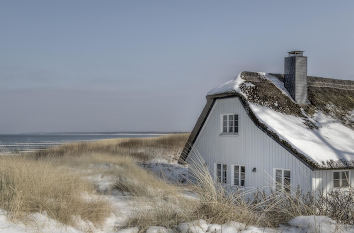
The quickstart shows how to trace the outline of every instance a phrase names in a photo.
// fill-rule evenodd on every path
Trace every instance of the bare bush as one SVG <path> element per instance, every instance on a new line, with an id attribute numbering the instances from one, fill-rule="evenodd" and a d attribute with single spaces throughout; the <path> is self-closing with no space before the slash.
<path id="1" fill-rule="evenodd" d="M 315 205 L 320 215 L 324 215 L 336 220 L 341 223 L 354 225 L 354 192 L 353 188 L 348 190 L 335 190 L 331 192 L 324 195 L 319 196 L 315 201 Z"/>

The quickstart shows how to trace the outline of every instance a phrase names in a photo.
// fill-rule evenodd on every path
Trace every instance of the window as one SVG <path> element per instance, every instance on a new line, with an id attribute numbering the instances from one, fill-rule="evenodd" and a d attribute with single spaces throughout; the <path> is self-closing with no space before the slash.
<path id="1" fill-rule="evenodd" d="M 227 181 L 227 165 L 223 164 L 223 176 L 222 183 L 225 183 L 226 185 Z"/>
<path id="2" fill-rule="evenodd" d="M 243 187 L 245 186 L 245 166 L 234 165 L 234 185 L 235 185 Z"/>
<path id="3" fill-rule="evenodd" d="M 291 184 L 291 174 L 290 170 L 282 169 L 275 169 L 275 190 L 278 191 L 283 191 L 290 192 Z"/>
<path id="4" fill-rule="evenodd" d="M 216 167 L 216 177 L 218 182 L 226 184 L 227 182 L 227 165 L 225 164 L 217 164 Z"/>
<path id="5" fill-rule="evenodd" d="M 217 164 L 217 181 L 221 183 L 222 177 L 222 166 L 221 168 L 222 165 L 221 164 Z"/>
<path id="6" fill-rule="evenodd" d="M 238 115 L 236 114 L 225 114 L 223 115 L 222 116 L 222 133 L 237 134 L 238 132 Z"/>
<path id="7" fill-rule="evenodd" d="M 349 187 L 350 182 L 349 181 L 349 171 L 335 171 L 337 172 L 333 172 L 333 187 L 336 188 L 344 188 Z"/>

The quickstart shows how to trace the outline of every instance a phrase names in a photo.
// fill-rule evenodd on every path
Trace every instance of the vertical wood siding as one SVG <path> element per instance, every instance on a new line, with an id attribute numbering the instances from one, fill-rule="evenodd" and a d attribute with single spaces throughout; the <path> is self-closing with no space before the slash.
<path id="1" fill-rule="evenodd" d="M 246 188 L 257 188 L 269 190 L 273 187 L 274 181 L 273 173 L 274 168 L 291 169 L 291 188 L 295 191 L 299 186 L 304 193 L 312 191 L 312 182 L 314 179 L 312 170 L 296 158 L 285 149 L 257 127 L 248 116 L 238 97 L 217 99 L 208 117 L 197 138 L 186 161 L 190 161 L 195 154 L 200 154 L 207 164 L 213 176 L 215 173 L 214 163 L 222 163 L 228 165 L 228 185 L 233 185 L 231 164 L 244 165 L 246 168 Z M 239 115 L 239 131 L 238 135 L 221 135 L 221 115 L 227 113 L 235 113 Z M 252 168 L 256 168 L 256 172 L 252 172 Z"/>
<path id="2" fill-rule="evenodd" d="M 312 186 L 313 191 L 319 194 L 325 194 L 333 190 L 333 173 L 335 170 L 315 170 L 317 171 L 313 171 L 312 184 L 313 188 Z M 350 169 L 350 186 L 354 188 L 354 169 Z M 337 171 L 341 171 L 343 170 L 338 170 Z"/>

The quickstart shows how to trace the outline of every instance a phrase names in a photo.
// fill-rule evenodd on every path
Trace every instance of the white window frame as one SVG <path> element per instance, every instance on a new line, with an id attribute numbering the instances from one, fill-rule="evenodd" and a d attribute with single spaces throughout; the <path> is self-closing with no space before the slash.
<path id="1" fill-rule="evenodd" d="M 233 185 L 238 187 L 243 188 L 246 186 L 246 167 L 245 165 L 233 164 L 231 170 L 232 168 L 231 173 L 232 173 L 231 175 L 232 183 Z M 235 166 L 239 166 L 239 185 L 235 184 L 235 174 L 234 172 Z M 245 173 L 244 184 L 242 187 L 241 183 L 241 167 L 244 167 L 245 168 L 245 172 L 243 173 Z"/>
<path id="2" fill-rule="evenodd" d="M 332 173 L 332 183 L 333 189 L 347 189 L 351 187 L 351 170 L 334 170 Z M 342 172 L 348 172 L 348 186 L 346 187 L 342 187 Z M 340 174 L 340 180 L 339 178 L 340 183 L 340 187 L 334 187 L 334 174 L 335 172 L 339 172 Z"/>
<path id="3" fill-rule="evenodd" d="M 289 171 L 290 173 L 290 184 L 289 191 L 291 192 L 292 176 L 291 170 L 290 169 L 278 168 L 274 168 L 273 171 L 273 176 L 274 180 L 273 187 L 274 191 L 278 191 L 276 189 L 277 182 L 276 184 L 276 172 L 277 170 L 281 170 L 282 171 L 282 175 L 281 180 L 282 180 L 281 185 L 281 190 L 279 191 L 285 191 L 284 179 L 285 181 L 284 171 Z"/>
<path id="4" fill-rule="evenodd" d="M 220 114 L 220 135 L 238 135 L 240 131 L 240 115 L 237 113 L 222 113 L 224 114 Z M 229 116 L 232 115 L 237 115 L 238 121 L 237 120 L 238 125 L 237 126 L 238 132 L 229 132 Z M 226 114 L 227 116 L 227 132 L 223 132 L 223 118 Z M 235 130 L 235 126 L 233 126 L 234 128 Z"/>
<path id="5" fill-rule="evenodd" d="M 227 164 L 226 163 L 218 162 L 214 164 L 214 178 L 216 182 L 218 182 L 222 184 L 227 184 L 229 178 L 228 177 L 228 171 L 229 169 Z M 217 167 L 220 163 L 221 167 L 221 181 L 219 182 L 218 177 L 217 171 Z M 223 175 L 225 175 L 224 170 L 224 166 L 226 166 L 226 176 Z M 225 183 L 224 181 L 225 179 Z"/>

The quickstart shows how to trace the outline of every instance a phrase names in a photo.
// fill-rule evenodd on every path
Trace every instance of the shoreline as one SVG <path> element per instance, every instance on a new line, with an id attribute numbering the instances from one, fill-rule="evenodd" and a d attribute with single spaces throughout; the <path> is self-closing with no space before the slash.
<path id="1" fill-rule="evenodd" d="M 65 135 L 73 136 L 71 135 L 80 136 L 103 136 L 107 135 L 107 138 L 75 139 L 64 141 L 47 141 L 19 142 L 15 142 L 11 144 L 0 144 L 0 156 L 7 155 L 5 156 L 33 153 L 53 148 L 72 144 L 83 143 L 100 143 L 111 142 L 116 140 L 120 140 L 138 138 L 143 138 L 147 139 L 170 135 L 187 134 L 183 132 L 172 132 L 170 133 L 117 133 L 109 134 L 111 133 L 94 134 L 90 133 L 60 134 L 53 133 L 45 134 L 22 134 L 10 135 L 13 136 L 20 136 L 24 135 L 27 137 L 47 137 L 45 136 L 51 137 L 54 135 L 67 136 Z M 6 134 L 1 134 L 0 136 L 4 136 Z"/>

